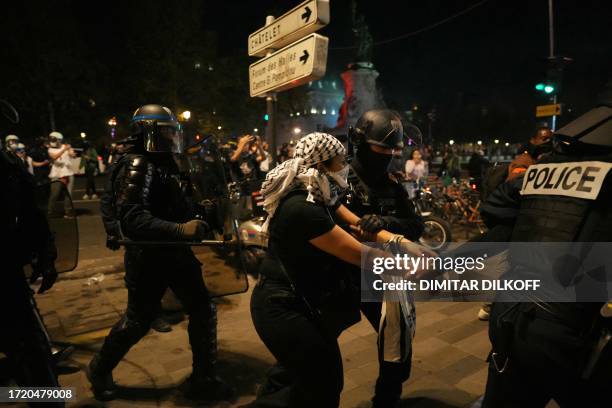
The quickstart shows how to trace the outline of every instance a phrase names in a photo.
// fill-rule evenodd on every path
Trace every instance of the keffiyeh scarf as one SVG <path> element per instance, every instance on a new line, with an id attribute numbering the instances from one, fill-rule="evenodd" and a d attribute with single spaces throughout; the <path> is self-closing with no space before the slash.
<path id="1" fill-rule="evenodd" d="M 345 148 L 340 141 L 333 136 L 325 133 L 314 132 L 301 138 L 296 145 L 294 158 L 288 160 L 268 172 L 261 190 L 264 199 L 263 204 L 268 216 L 263 228 L 266 230 L 282 198 L 290 191 L 299 186 L 305 186 L 308 192 L 307 201 L 322 203 L 326 205 L 332 205 L 336 197 L 332 192 L 332 187 L 327 176 L 331 176 L 333 180 L 340 188 L 346 188 L 346 181 L 331 174 L 322 174 L 315 166 L 319 163 L 323 162 L 345 152 Z"/>

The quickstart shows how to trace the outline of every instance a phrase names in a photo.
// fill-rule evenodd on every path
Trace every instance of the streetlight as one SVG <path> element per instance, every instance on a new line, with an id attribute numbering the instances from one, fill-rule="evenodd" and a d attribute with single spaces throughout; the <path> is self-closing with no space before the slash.
<path id="1" fill-rule="evenodd" d="M 449 145 L 452 145 L 450 146 L 454 145 L 455 141 L 454 143 L 454 140 L 450 139 L 452 140 L 449 140 Z"/>
<path id="2" fill-rule="evenodd" d="M 499 139 L 495 139 L 494 142 L 495 144 L 499 144 Z"/>
<path id="3" fill-rule="evenodd" d="M 185 120 L 189 120 L 191 116 L 191 112 L 189 110 L 185 110 L 187 111 L 184 111 L 180 114 L 181 118 Z"/>
<path id="4" fill-rule="evenodd" d="M 294 134 L 296 134 L 296 135 L 301 133 L 301 129 L 299 127 L 295 127 L 293 130 Z"/>
<path id="5" fill-rule="evenodd" d="M 480 145 L 478 146 L 482 145 L 482 141 L 480 140 L 478 140 L 477 143 L 477 145 Z"/>
<path id="6" fill-rule="evenodd" d="M 111 117 L 113 118 L 109 119 L 108 124 L 110 126 L 115 126 L 117 125 L 117 121 L 115 117 Z"/>
<path id="7" fill-rule="evenodd" d="M 506 142 L 505 145 L 507 147 L 511 144 L 508 142 Z"/>
<path id="8" fill-rule="evenodd" d="M 81 138 L 86 138 L 86 133 L 85 132 L 81 132 L 80 134 Z"/>
<path id="9" fill-rule="evenodd" d="M 222 126 L 219 125 L 217 128 L 218 130 L 222 130 Z"/>
<path id="10" fill-rule="evenodd" d="M 256 134 L 258 132 L 258 128 L 255 128 L 253 129 Z"/>

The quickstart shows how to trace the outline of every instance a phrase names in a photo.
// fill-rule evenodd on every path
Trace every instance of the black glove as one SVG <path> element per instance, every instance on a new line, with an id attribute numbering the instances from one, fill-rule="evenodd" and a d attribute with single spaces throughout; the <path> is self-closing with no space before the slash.
<path id="1" fill-rule="evenodd" d="M 362 230 L 369 233 L 376 233 L 383 229 L 387 228 L 387 224 L 382 216 L 373 214 L 367 214 L 362 217 L 358 223 Z"/>
<path id="2" fill-rule="evenodd" d="M 210 229 L 207 223 L 201 220 L 194 219 L 186 223 L 178 224 L 178 229 L 177 231 L 180 237 L 180 238 L 189 240 L 194 239 L 204 239 L 207 233 Z"/>
<path id="3" fill-rule="evenodd" d="M 111 235 L 107 235 L 106 242 L 106 247 L 111 250 L 115 251 L 121 248 L 120 247 L 119 241 L 117 236 Z"/>
<path id="4" fill-rule="evenodd" d="M 42 277 L 42 282 L 40 287 L 37 293 L 39 294 L 43 293 L 49 289 L 53 286 L 58 276 L 58 274 L 53 264 L 44 266 L 39 264 L 34 264 L 32 274 L 30 278 L 30 285 L 36 282 L 41 275 Z"/>

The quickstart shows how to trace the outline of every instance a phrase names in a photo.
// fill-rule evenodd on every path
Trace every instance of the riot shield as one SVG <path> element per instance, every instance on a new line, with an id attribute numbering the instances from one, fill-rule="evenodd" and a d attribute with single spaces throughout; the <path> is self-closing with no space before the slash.
<path id="1" fill-rule="evenodd" d="M 215 237 L 225 244 L 221 245 L 201 246 L 193 246 L 194 253 L 203 265 L 202 267 L 204 280 L 209 291 L 212 297 L 217 297 L 246 292 L 248 289 L 248 281 L 246 272 L 244 248 L 244 243 L 238 229 L 238 221 L 232 215 L 231 211 L 224 213 L 224 221 L 223 230 L 214 232 Z M 225 206 L 222 202 L 220 206 Z"/>
<path id="2" fill-rule="evenodd" d="M 65 183 L 56 179 L 51 184 L 51 190 L 48 203 L 48 221 L 50 229 L 54 237 L 57 250 L 57 257 L 55 263 L 56 270 L 60 273 L 70 271 L 76 268 L 78 262 L 79 236 L 77 218 L 71 197 Z"/>
<path id="3" fill-rule="evenodd" d="M 207 200 L 214 203 L 214 211 L 207 214 L 207 220 L 213 229 L 211 234 L 212 242 L 223 242 L 222 246 L 215 244 L 193 246 L 193 250 L 196 256 L 203 264 L 203 274 L 206 285 L 212 297 L 217 297 L 246 292 L 248 288 L 248 284 L 246 263 L 245 244 L 240 233 L 237 209 L 230 200 L 227 186 L 228 174 L 216 145 L 211 142 L 199 144 L 202 148 L 189 156 L 191 182 L 194 187 L 194 197 L 195 201 Z"/>

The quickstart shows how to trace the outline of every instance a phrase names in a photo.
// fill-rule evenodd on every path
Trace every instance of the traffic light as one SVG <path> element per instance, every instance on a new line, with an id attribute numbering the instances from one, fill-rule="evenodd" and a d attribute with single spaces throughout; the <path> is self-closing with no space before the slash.
<path id="1" fill-rule="evenodd" d="M 539 83 L 535 85 L 535 89 L 538 91 L 543 92 L 547 94 L 551 94 L 551 93 L 555 92 L 556 88 L 554 84 L 552 83 Z"/>
<path id="2" fill-rule="evenodd" d="M 267 114 L 264 115 L 264 120 L 267 121 L 269 120 L 269 115 Z"/>

